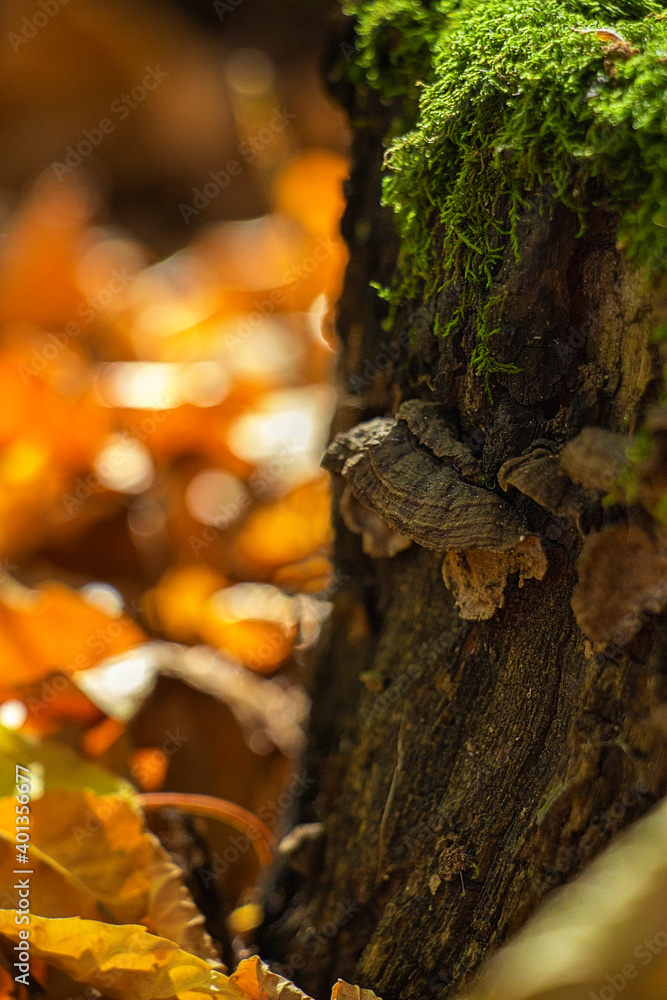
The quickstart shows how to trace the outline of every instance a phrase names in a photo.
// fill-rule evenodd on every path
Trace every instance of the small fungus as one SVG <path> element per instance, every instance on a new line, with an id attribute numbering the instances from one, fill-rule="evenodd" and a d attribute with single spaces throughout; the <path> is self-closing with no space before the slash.
<path id="1" fill-rule="evenodd" d="M 397 413 L 397 418 L 406 422 L 410 430 L 421 444 L 425 446 L 438 457 L 450 462 L 459 470 L 464 478 L 477 482 L 481 476 L 480 463 L 466 444 L 456 438 L 453 427 L 439 414 L 441 409 L 438 404 L 413 399 L 403 403 Z"/>
<path id="2" fill-rule="evenodd" d="M 393 530 L 390 525 L 377 514 L 360 503 L 354 496 L 347 485 L 341 497 L 340 506 L 341 517 L 349 531 L 362 536 L 362 548 L 363 552 L 373 558 L 387 557 L 392 558 L 409 547 L 412 543 L 411 539 L 404 536 Z"/>
<path id="3" fill-rule="evenodd" d="M 508 576 L 513 573 L 519 573 L 519 587 L 528 578 L 543 579 L 547 568 L 547 560 L 539 538 L 535 535 L 528 535 L 513 548 L 504 552 L 497 552 L 481 549 L 471 549 L 467 551 L 453 551 L 446 554 L 442 567 L 443 579 L 448 588 L 453 592 L 461 619 L 484 620 L 491 618 L 497 609 L 503 607 L 505 602 L 504 592 Z"/>
<path id="4" fill-rule="evenodd" d="M 667 405 L 654 406 L 647 414 L 644 430 L 650 437 L 650 446 L 648 452 L 636 466 L 637 482 L 637 498 L 656 519 L 664 523 L 667 512 Z"/>
<path id="5" fill-rule="evenodd" d="M 498 483 L 504 491 L 514 487 L 556 516 L 570 517 L 577 520 L 586 503 L 586 497 L 582 489 L 561 473 L 558 455 L 546 447 L 537 447 L 524 454 L 507 460 L 498 472 Z"/>
<path id="6" fill-rule="evenodd" d="M 558 455 L 555 449 L 538 445 L 522 455 L 508 459 L 499 470 L 497 478 L 501 488 L 506 492 L 512 487 L 529 497 L 556 517 L 566 518 L 572 521 L 582 536 L 597 519 L 598 495 L 586 491 L 579 485 L 572 482 L 561 470 Z"/>
<path id="7" fill-rule="evenodd" d="M 466 482 L 455 468 L 417 440 L 404 419 L 376 418 L 337 436 L 327 451 L 323 464 L 330 470 L 342 474 L 353 497 L 365 508 L 373 512 L 401 536 L 411 539 L 423 547 L 447 554 L 443 566 L 443 579 L 455 595 L 462 617 L 487 619 L 504 603 L 504 589 L 509 574 L 518 572 L 521 585 L 526 577 L 542 578 L 546 570 L 546 558 L 539 538 L 531 534 L 523 521 L 510 505 L 492 492 Z"/>
<path id="8" fill-rule="evenodd" d="M 639 632 L 645 613 L 659 613 L 667 604 L 667 538 L 639 525 L 617 522 L 587 537 L 577 563 L 578 581 L 573 591 L 572 606 L 578 624 L 584 634 L 595 643 L 603 646 L 610 642 L 624 646 Z"/>
<path id="9" fill-rule="evenodd" d="M 578 435 L 563 446 L 560 453 L 560 468 L 572 482 L 580 485 L 585 489 L 594 490 L 601 494 L 608 493 L 625 467 L 629 464 L 628 451 L 635 442 L 633 437 L 622 435 L 597 427 L 586 427 Z"/>

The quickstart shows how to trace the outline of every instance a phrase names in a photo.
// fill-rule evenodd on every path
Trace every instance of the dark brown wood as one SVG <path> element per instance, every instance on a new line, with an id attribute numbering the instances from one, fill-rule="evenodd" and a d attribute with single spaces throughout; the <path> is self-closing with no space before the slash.
<path id="1" fill-rule="evenodd" d="M 593 648 L 576 623 L 571 603 L 582 540 L 575 518 L 556 515 L 511 485 L 503 493 L 496 479 L 500 466 L 543 438 L 559 447 L 589 425 L 625 434 L 636 431 L 662 389 L 661 357 L 649 338 L 658 321 L 653 295 L 616 247 L 617 218 L 600 210 L 591 212 L 585 235 L 577 237 L 578 219 L 565 208 L 527 212 L 520 228 L 521 264 L 508 249 L 491 294 L 508 293 L 493 352 L 522 370 L 495 380 L 493 405 L 467 363 L 475 338 L 472 319 L 461 334 L 443 340 L 432 333 L 436 311 L 445 326 L 453 306 L 447 289 L 432 301 L 405 303 L 390 335 L 381 326 L 385 308 L 368 289 L 369 280 L 388 281 L 398 260 L 391 220 L 378 204 L 383 135 L 391 112 L 374 94 L 347 91 L 341 95 L 357 127 L 345 225 L 351 260 L 340 310 L 342 398 L 334 430 L 339 431 L 376 416 L 395 416 L 401 401 L 414 397 L 438 404 L 481 463 L 484 488 L 502 499 L 544 544 L 549 567 L 542 581 L 509 579 L 504 605 L 489 621 L 462 621 L 441 576 L 442 556 L 415 545 L 391 559 L 369 560 L 336 514 L 339 586 L 329 644 L 322 648 L 313 683 L 314 704 L 308 767 L 319 790 L 302 808 L 302 821 L 323 820 L 325 840 L 320 864 L 308 878 L 286 882 L 287 904 L 266 930 L 263 952 L 312 996 L 325 998 L 337 976 L 373 989 L 386 1000 L 436 1000 L 458 990 L 485 956 L 521 926 L 551 888 L 572 877 L 623 827 L 647 810 L 667 789 L 667 751 L 656 713 L 667 697 L 667 621 L 664 615 L 643 615 L 640 631 L 624 646 Z M 597 525 L 634 517 L 618 507 L 597 511 Z"/>

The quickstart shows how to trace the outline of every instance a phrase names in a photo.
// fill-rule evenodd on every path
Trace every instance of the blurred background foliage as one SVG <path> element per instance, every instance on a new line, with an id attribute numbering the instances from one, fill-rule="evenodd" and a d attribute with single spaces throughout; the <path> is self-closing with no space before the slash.
<path id="1" fill-rule="evenodd" d="M 347 256 L 338 231 L 348 140 L 345 118 L 326 96 L 318 70 L 329 4 L 310 0 L 171 3 L 103 0 L 7 0 L 0 13 L 0 440 L 0 721 L 26 738 L 54 738 L 144 790 L 201 793 L 231 800 L 264 817 L 273 834 L 283 831 L 293 805 L 307 710 L 308 655 L 326 618 L 331 583 L 328 479 L 318 466 L 333 409 L 335 358 L 334 310 Z M 197 869 L 229 845 L 230 830 L 214 820 L 178 821 L 171 815 L 153 820 L 180 858 L 213 933 L 224 940 L 223 918 L 252 895 L 258 863 L 249 851 L 215 885 L 195 886 Z"/>

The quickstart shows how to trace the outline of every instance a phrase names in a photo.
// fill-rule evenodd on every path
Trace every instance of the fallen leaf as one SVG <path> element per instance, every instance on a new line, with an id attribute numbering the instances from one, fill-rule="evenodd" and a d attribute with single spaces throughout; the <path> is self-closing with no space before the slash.
<path id="1" fill-rule="evenodd" d="M 86 982 L 113 1000 L 202 1000 L 207 997 L 243 1000 L 243 992 L 224 975 L 214 970 L 207 962 L 179 948 L 171 941 L 152 935 L 142 926 L 131 924 L 117 926 L 77 917 L 53 919 L 30 915 L 30 953 L 65 973 L 78 982 Z M 1 910 L 0 915 L 0 933 L 13 942 L 19 941 L 19 927 L 15 924 L 16 910 Z"/>
<path id="2" fill-rule="evenodd" d="M 230 977 L 232 982 L 241 988 L 246 997 L 250 1000 L 311 1000 L 308 996 L 290 981 L 273 972 L 256 955 L 240 962 L 234 974 Z"/>
<path id="3" fill-rule="evenodd" d="M 16 763 L 29 768 L 32 774 L 31 783 L 37 781 L 44 793 L 61 789 L 73 791 L 88 789 L 95 791 L 99 795 L 114 794 L 129 798 L 133 793 L 132 786 L 127 782 L 83 758 L 67 746 L 50 739 L 37 739 L 12 731 L 0 725 L 0 796 L 7 797 L 15 795 Z M 34 784 L 31 790 L 34 805 L 38 793 Z"/>
<path id="4" fill-rule="evenodd" d="M 155 836 L 147 833 L 152 849 L 146 865 L 146 874 L 150 882 L 147 918 L 151 930 L 160 937 L 166 937 L 184 950 L 205 960 L 218 971 L 225 972 L 226 968 L 219 962 L 219 956 L 205 927 L 204 917 L 197 908 L 183 881 L 183 875 L 180 868 L 172 862 L 169 855 Z"/>
<path id="5" fill-rule="evenodd" d="M 32 591 L 6 576 L 0 582 L 0 649 L 3 659 L 3 682 L 7 685 L 22 685 L 39 680 L 54 670 L 60 669 L 68 673 L 89 668 L 102 659 L 125 651 L 143 641 L 146 636 L 126 615 L 112 616 L 94 606 L 78 593 L 58 582 L 48 583 Z"/>
<path id="6" fill-rule="evenodd" d="M 380 1000 L 372 990 L 361 988 L 355 985 L 351 985 L 344 981 L 339 979 L 332 989 L 331 1000 Z"/>

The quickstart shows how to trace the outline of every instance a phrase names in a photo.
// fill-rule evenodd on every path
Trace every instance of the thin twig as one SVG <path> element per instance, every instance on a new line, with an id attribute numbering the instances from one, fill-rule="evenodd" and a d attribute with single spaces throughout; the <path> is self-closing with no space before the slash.
<path id="1" fill-rule="evenodd" d="M 404 747 L 403 743 L 405 718 L 407 705 L 404 705 L 397 741 L 397 748 L 396 763 L 393 771 L 392 778 L 381 821 L 378 839 L 378 868 L 376 878 L 376 885 L 380 878 L 382 865 L 386 847 L 386 828 L 398 784 L 399 775 L 404 761 Z"/>
<path id="2" fill-rule="evenodd" d="M 270 830 L 256 815 L 236 804 L 216 797 L 197 794 L 170 792 L 137 793 L 136 798 L 144 810 L 155 810 L 167 807 L 177 808 L 186 813 L 222 822 L 247 835 L 261 865 L 265 867 L 272 863 L 276 849 L 276 841 Z"/>

